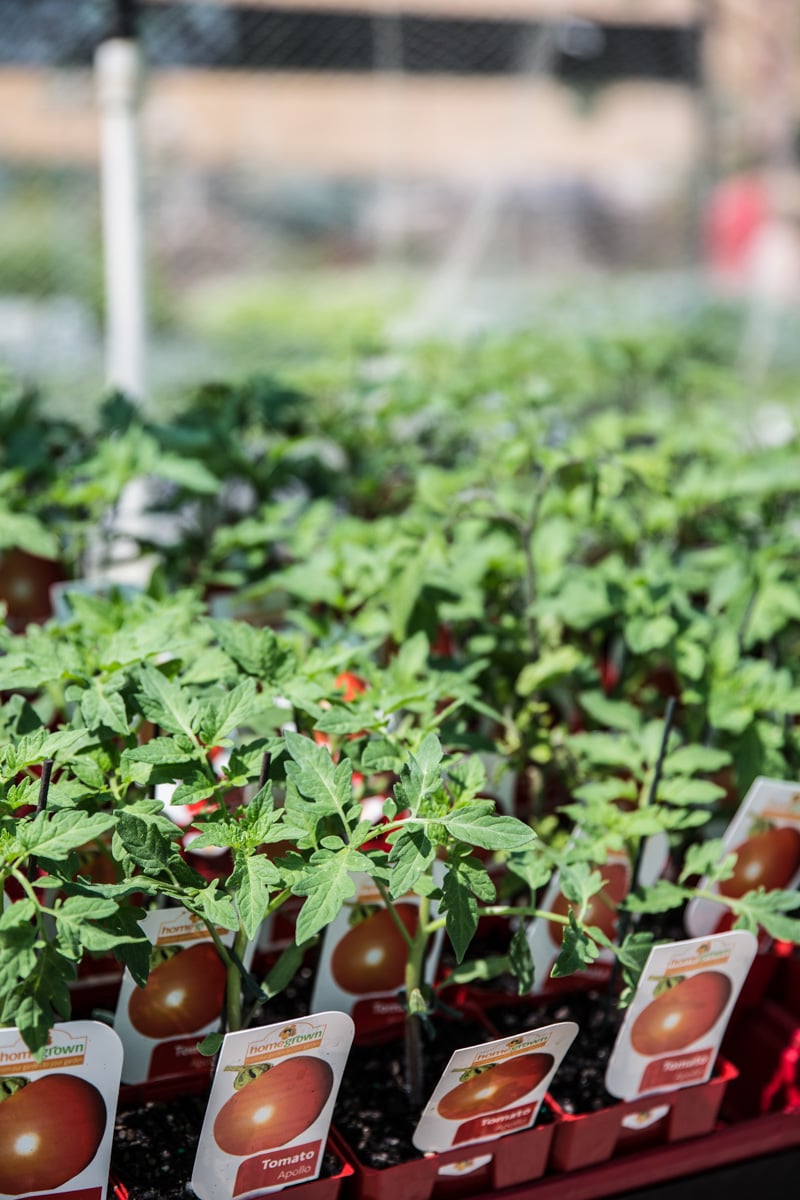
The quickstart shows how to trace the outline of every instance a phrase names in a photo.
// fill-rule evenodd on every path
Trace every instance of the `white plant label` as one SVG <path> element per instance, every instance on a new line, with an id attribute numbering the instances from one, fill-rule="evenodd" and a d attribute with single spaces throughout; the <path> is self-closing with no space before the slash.
<path id="1" fill-rule="evenodd" d="M 325 931 L 311 1002 L 312 1009 L 330 1008 L 353 1014 L 359 1032 L 385 1024 L 387 1020 L 401 1020 L 405 1014 L 397 995 L 404 985 L 407 945 L 400 924 L 408 934 L 416 928 L 419 910 L 419 897 L 410 893 L 394 902 L 394 916 L 368 875 L 353 874 L 354 895 L 352 900 L 344 905 Z M 442 940 L 442 931 L 438 931 L 431 940 L 431 948 L 425 963 L 425 982 L 432 983 L 435 977 Z M 436 918 L 437 905 L 431 904 L 431 917 Z"/>
<path id="2" fill-rule="evenodd" d="M 105 1200 L 122 1063 L 122 1046 L 115 1032 L 99 1022 L 82 1020 L 55 1024 L 40 1062 L 33 1057 L 17 1029 L 0 1029 L 0 1088 L 5 1096 L 0 1102 L 0 1198 L 68 1195 L 71 1200 Z"/>
<path id="3" fill-rule="evenodd" d="M 196 1155 L 191 1185 L 200 1200 L 232 1200 L 277 1191 L 287 1186 L 318 1178 L 335 1102 L 355 1030 L 351 1017 L 339 1012 L 322 1012 L 284 1024 L 278 1024 L 226 1034 L 219 1056 Z"/>
<path id="4" fill-rule="evenodd" d="M 605 1081 L 608 1092 L 622 1100 L 632 1100 L 646 1094 L 664 1092 L 705 1082 L 710 1079 L 728 1020 L 757 950 L 756 936 L 746 931 L 733 931 L 706 938 L 689 939 L 655 946 L 647 959 L 631 1005 L 627 1009 L 609 1061 Z"/>
<path id="5" fill-rule="evenodd" d="M 767 890 L 796 888 L 800 883 L 800 783 L 758 777 L 750 787 L 733 819 L 723 835 L 723 857 L 734 852 L 737 856 L 733 875 L 719 884 L 710 885 L 703 879 L 699 887 L 735 899 L 758 887 L 763 887 Z M 710 899 L 696 897 L 686 906 L 685 921 L 687 932 L 692 936 L 704 936 L 724 929 L 731 919 L 729 906 Z"/>
<path id="6" fill-rule="evenodd" d="M 560 1022 L 543 1028 L 456 1051 L 451 1058 L 421 1117 L 413 1136 L 413 1144 L 422 1151 L 446 1151 L 456 1146 L 494 1140 L 499 1136 L 529 1128 L 534 1124 L 549 1084 L 578 1032 L 578 1026 L 572 1022 Z"/>
<path id="7" fill-rule="evenodd" d="M 138 1083 L 194 1070 L 207 1072 L 210 1064 L 195 1048 L 202 1038 L 219 1027 L 226 986 L 226 968 L 204 923 L 181 906 L 149 912 L 140 924 L 153 946 L 151 971 L 146 986 L 138 987 L 127 968 L 123 973 L 113 1026 L 122 1040 L 124 1051 L 123 1077 L 126 1083 Z M 220 929 L 216 931 L 224 945 L 231 946 L 234 932 Z M 245 967 L 252 961 L 253 947 L 251 943 L 244 957 Z"/>

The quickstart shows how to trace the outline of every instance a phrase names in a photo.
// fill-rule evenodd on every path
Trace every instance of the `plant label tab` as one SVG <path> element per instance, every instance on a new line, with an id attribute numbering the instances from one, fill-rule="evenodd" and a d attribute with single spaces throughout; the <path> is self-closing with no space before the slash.
<path id="1" fill-rule="evenodd" d="M 627 1010 L 610 1057 L 605 1080 L 607 1091 L 623 1100 L 707 1082 L 711 1078 L 721 1042 L 732 1011 L 756 953 L 756 936 L 746 931 L 733 931 L 706 938 L 690 939 L 654 946 L 645 964 L 632 1001 Z"/>
<path id="2" fill-rule="evenodd" d="M 499 1136 L 529 1128 L 534 1124 L 548 1086 L 577 1033 L 578 1027 L 573 1021 L 560 1023 L 456 1051 L 452 1056 L 421 1117 L 412 1139 L 415 1146 L 422 1151 L 444 1151 L 459 1145 L 495 1140 Z"/>
<path id="3" fill-rule="evenodd" d="M 227 1034 L 221 1048 L 199 1142 L 191 1184 L 200 1200 L 232 1200 L 280 1190 L 291 1184 L 318 1178 L 335 1101 L 354 1034 L 354 1023 L 348 1015 L 331 1011 L 279 1024 Z"/>

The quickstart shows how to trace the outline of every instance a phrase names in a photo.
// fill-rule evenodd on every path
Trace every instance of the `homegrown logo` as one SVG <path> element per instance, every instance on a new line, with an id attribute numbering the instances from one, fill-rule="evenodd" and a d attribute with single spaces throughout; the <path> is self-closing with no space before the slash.
<path id="1" fill-rule="evenodd" d="M 0 1075 L 12 1075 L 22 1070 L 29 1072 L 48 1070 L 55 1068 L 82 1066 L 85 1061 L 88 1041 L 87 1037 L 79 1037 L 55 1043 L 51 1040 L 45 1049 L 41 1061 L 36 1061 L 29 1050 L 20 1040 L 8 1047 L 0 1047 Z"/>
<path id="2" fill-rule="evenodd" d="M 690 971 L 699 970 L 714 966 L 723 966 L 729 962 L 733 951 L 733 947 L 716 945 L 711 941 L 704 941 L 689 954 L 677 955 L 670 959 L 664 973 L 664 977 L 669 977 Z"/>
<path id="3" fill-rule="evenodd" d="M 160 925 L 156 936 L 155 945 L 159 946 L 201 940 L 210 940 L 210 935 L 204 923 L 195 914 L 188 914 L 184 917 L 180 917 L 176 920 L 166 921 Z M 221 936 L 227 932 L 222 929 L 216 930 Z"/>
<path id="4" fill-rule="evenodd" d="M 256 1040 L 248 1044 L 244 1058 L 245 1066 L 292 1054 L 297 1050 L 316 1049 L 322 1045 L 327 1026 L 323 1024 L 319 1026 L 310 1025 L 306 1022 L 285 1025 L 271 1040 Z"/>
<path id="5" fill-rule="evenodd" d="M 479 1050 L 475 1055 L 472 1061 L 472 1065 L 477 1065 L 489 1062 L 498 1062 L 532 1050 L 537 1050 L 546 1046 L 549 1040 L 548 1036 L 534 1035 L 527 1038 L 520 1036 L 514 1038 L 503 1047 L 493 1050 Z"/>

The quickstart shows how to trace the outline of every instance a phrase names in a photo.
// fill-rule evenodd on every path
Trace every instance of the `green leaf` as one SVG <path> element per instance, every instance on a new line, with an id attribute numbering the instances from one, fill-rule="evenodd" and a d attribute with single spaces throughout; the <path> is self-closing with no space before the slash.
<path id="1" fill-rule="evenodd" d="M 18 548 L 38 557 L 54 560 L 58 559 L 60 551 L 58 539 L 40 520 L 31 514 L 14 512 L 4 508 L 0 522 L 0 549 Z"/>
<path id="2" fill-rule="evenodd" d="M 238 685 L 218 699 L 211 700 L 203 705 L 200 726 L 201 739 L 209 746 L 219 743 L 223 737 L 229 735 L 240 726 L 247 727 L 252 720 L 259 707 L 255 681 L 251 678 L 246 678 Z"/>
<path id="3" fill-rule="evenodd" d="M 705 841 L 692 843 L 687 847 L 684 857 L 683 865 L 679 877 L 679 882 L 683 883 L 694 877 L 702 878 L 716 873 L 717 868 L 724 858 L 724 842 L 720 839 L 710 839 Z M 730 855 L 731 871 L 735 863 L 735 856 Z"/>
<path id="4" fill-rule="evenodd" d="M 517 818 L 497 815 L 491 802 L 470 804 L 454 810 L 442 819 L 451 835 L 467 844 L 489 850 L 520 850 L 535 841 L 536 836 L 533 830 Z"/>
<path id="5" fill-rule="evenodd" d="M 59 949 L 68 957 L 78 961 L 85 951 L 97 953 L 107 953 L 115 949 L 118 938 L 117 931 L 104 929 L 100 923 L 105 918 L 116 914 L 117 906 L 113 900 L 104 900 L 98 897 L 70 896 L 56 910 L 55 920 Z"/>
<path id="6" fill-rule="evenodd" d="M 682 907 L 689 897 L 686 889 L 663 879 L 644 889 L 641 895 L 631 893 L 626 897 L 625 908 L 632 912 L 655 913 L 662 913 Z"/>
<path id="7" fill-rule="evenodd" d="M 664 758 L 663 771 L 665 775 L 693 775 L 697 773 L 711 773 L 721 769 L 729 764 L 731 760 L 729 752 L 699 745 L 685 745 L 670 753 Z"/>
<path id="8" fill-rule="evenodd" d="M 344 759 L 336 766 L 329 751 L 308 738 L 288 730 L 286 737 L 287 746 L 294 761 L 286 765 L 287 777 L 302 795 L 318 803 L 325 812 L 338 814 L 345 829 L 348 829 L 348 817 L 353 805 L 352 790 L 352 768 L 349 760 Z"/>
<path id="9" fill-rule="evenodd" d="M 281 882 L 280 873 L 273 863 L 263 854 L 239 855 L 230 880 L 236 906 L 243 927 L 249 939 L 254 937 L 264 917 L 271 893 Z"/>
<path id="10" fill-rule="evenodd" d="M 83 692 L 80 702 L 81 713 L 88 728 L 94 730 L 104 726 L 124 736 L 129 732 L 129 722 L 124 701 L 118 690 L 103 686 L 103 682 L 95 677 L 91 682 L 89 689 Z"/>
<path id="11" fill-rule="evenodd" d="M 239 918 L 231 898 L 220 890 L 220 879 L 213 879 L 205 888 L 197 889 L 192 898 L 192 907 L 197 910 L 210 924 L 229 930 L 239 930 Z"/>
<path id="12" fill-rule="evenodd" d="M 428 871 L 436 856 L 436 848 L 428 836 L 424 826 L 418 826 L 409 822 L 390 835 L 391 848 L 389 858 L 392 868 L 390 883 L 390 893 L 393 898 L 397 898 L 414 889 L 420 877 Z"/>
<path id="13" fill-rule="evenodd" d="M 268 628 L 257 628 L 242 621 L 213 619 L 209 624 L 221 647 L 246 674 L 260 680 L 274 682 L 291 669 L 292 659 L 290 652 L 279 644 L 276 634 Z"/>
<path id="14" fill-rule="evenodd" d="M 725 789 L 718 785 L 706 780 L 682 778 L 662 780 L 658 789 L 658 798 L 663 801 L 684 806 L 709 805 L 720 799 L 726 794 Z"/>
<path id="15" fill-rule="evenodd" d="M 147 874 L 159 876 L 164 868 L 174 864 L 180 858 L 176 845 L 178 830 L 168 822 L 164 825 L 160 821 L 123 811 L 119 813 L 113 841 L 115 859 L 128 859 Z"/>
<path id="16" fill-rule="evenodd" d="M 202 770 L 198 769 L 182 777 L 170 798 L 170 804 L 178 806 L 185 805 L 207 800 L 213 796 L 218 783 Z"/>
<path id="17" fill-rule="evenodd" d="M 158 478 L 165 479 L 193 493 L 206 496 L 216 495 L 221 489 L 221 481 L 199 460 L 165 453 L 161 453 L 154 462 L 152 473 Z"/>
<path id="18" fill-rule="evenodd" d="M 212 1057 L 216 1055 L 221 1048 L 224 1041 L 224 1034 L 220 1032 L 211 1032 L 204 1037 L 197 1045 L 197 1049 L 200 1054 L 206 1057 Z"/>
<path id="19" fill-rule="evenodd" d="M 625 625 L 625 637 L 632 654 L 645 655 L 668 646 L 678 634 L 678 623 L 666 614 L 631 618 Z"/>
<path id="20" fill-rule="evenodd" d="M 454 949 L 457 962 L 461 962 L 477 928 L 478 918 L 478 905 L 467 883 L 462 876 L 460 863 L 456 861 L 450 864 L 443 881 L 441 906 L 446 918 L 446 930 Z"/>
<path id="21" fill-rule="evenodd" d="M 580 692 L 579 697 L 579 704 L 591 718 L 605 728 L 634 734 L 641 728 L 642 718 L 639 710 L 627 702 L 608 699 L 602 692 Z"/>
<path id="22" fill-rule="evenodd" d="M 585 931 L 580 928 L 575 921 L 574 912 L 569 910 L 569 924 L 563 927 L 562 947 L 550 973 L 553 978 L 561 978 L 579 971 L 592 964 L 597 958 L 600 952 L 598 947 Z"/>
<path id="23" fill-rule="evenodd" d="M 541 655 L 536 661 L 525 665 L 516 680 L 515 689 L 518 695 L 525 697 L 577 671 L 584 661 L 584 655 L 573 646 L 563 645 L 554 650 Z"/>
<path id="24" fill-rule="evenodd" d="M 195 729 L 198 713 L 197 703 L 176 683 L 170 680 L 156 668 L 148 665 L 143 668 L 139 676 L 141 688 L 138 698 L 145 716 L 150 720 L 170 733 L 185 735 L 192 742 L 196 742 Z"/>
<path id="25" fill-rule="evenodd" d="M 115 823 L 115 815 L 102 813 L 90 814 L 76 810 L 60 810 L 51 812 L 46 810 L 27 821 L 18 822 L 17 839 L 21 849 L 42 859 L 62 861 L 74 850 L 112 829 Z"/>
<path id="26" fill-rule="evenodd" d="M 298 915 L 295 935 L 298 942 L 307 941 L 331 922 L 346 902 L 354 897 L 357 890 L 351 873 L 369 871 L 371 866 L 370 860 L 360 853 L 349 848 L 335 854 L 327 851 L 316 851 L 311 857 L 307 869 L 291 887 L 295 894 L 307 897 Z"/>

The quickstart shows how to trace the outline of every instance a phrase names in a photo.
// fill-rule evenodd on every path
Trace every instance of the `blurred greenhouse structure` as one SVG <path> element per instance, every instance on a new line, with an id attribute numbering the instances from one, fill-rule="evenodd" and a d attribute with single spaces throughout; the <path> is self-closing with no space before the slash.
<path id="1" fill-rule="evenodd" d="M 361 347 L 381 335 L 398 339 L 561 317 L 565 295 L 587 322 L 651 315 L 661 306 L 688 313 L 710 296 L 737 307 L 755 359 L 771 356 L 800 304 L 800 183 L 793 172 L 798 109 L 798 11 L 790 0 L 336 0 L 3 0 L 0 63 L 0 357 L 15 370 L 55 380 L 64 399 L 102 386 L 103 289 L 95 51 L 133 16 L 145 66 L 139 114 L 151 388 L 155 393 L 194 378 L 253 367 L 331 345 Z"/>

